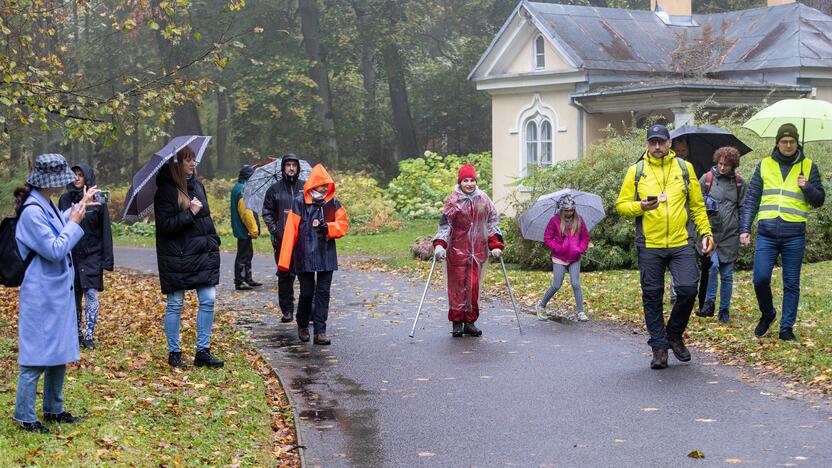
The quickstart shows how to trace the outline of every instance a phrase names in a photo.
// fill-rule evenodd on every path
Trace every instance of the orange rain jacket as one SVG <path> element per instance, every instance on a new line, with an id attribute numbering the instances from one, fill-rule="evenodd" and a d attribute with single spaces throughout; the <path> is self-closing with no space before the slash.
<path id="1" fill-rule="evenodd" d="M 290 266 L 295 274 L 299 273 L 337 270 L 337 256 L 335 239 L 343 237 L 348 232 L 348 221 L 346 211 L 335 197 L 335 184 L 322 164 L 316 164 L 303 187 L 303 195 L 295 198 L 287 217 L 282 238 L 278 267 L 279 271 L 290 271 Z M 313 188 L 327 184 L 329 188 L 327 195 L 321 200 L 314 199 L 310 193 Z M 312 226 L 313 219 L 319 219 L 320 225 L 316 228 Z"/>

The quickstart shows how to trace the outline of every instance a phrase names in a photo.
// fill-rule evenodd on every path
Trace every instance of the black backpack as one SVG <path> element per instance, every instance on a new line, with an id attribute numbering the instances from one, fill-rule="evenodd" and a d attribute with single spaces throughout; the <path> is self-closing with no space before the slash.
<path id="1" fill-rule="evenodd" d="M 36 253 L 31 250 L 25 259 L 21 258 L 15 238 L 15 234 L 17 223 L 22 213 L 25 209 L 34 204 L 25 204 L 17 216 L 4 218 L 0 224 L 0 266 L 0 284 L 9 287 L 19 287 L 22 283 L 25 273 Z"/>

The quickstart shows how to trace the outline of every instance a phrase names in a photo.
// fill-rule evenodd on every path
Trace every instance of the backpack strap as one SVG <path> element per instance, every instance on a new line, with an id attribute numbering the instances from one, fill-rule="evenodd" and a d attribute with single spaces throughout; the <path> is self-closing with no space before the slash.
<path id="1" fill-rule="evenodd" d="M 705 195 L 709 195 L 713 182 L 714 177 L 713 172 L 714 171 L 709 170 L 706 174 L 704 193 Z"/>
<path id="2" fill-rule="evenodd" d="M 690 197 L 689 193 L 690 177 L 688 170 L 686 161 L 678 157 L 674 157 L 679 165 L 680 169 L 682 173 L 684 184 L 684 189 L 686 197 L 686 205 L 689 201 Z"/>
<path id="3" fill-rule="evenodd" d="M 743 181 L 743 180 L 739 174 L 738 174 L 735 169 L 735 184 L 737 196 L 737 201 L 739 204 L 740 193 Z"/>
<path id="4" fill-rule="evenodd" d="M 644 170 L 644 158 L 637 160 L 636 166 L 636 170 L 634 180 L 634 184 L 635 188 L 634 192 L 635 200 L 640 201 L 641 200 L 638 189 L 639 180 L 643 176 Z"/>

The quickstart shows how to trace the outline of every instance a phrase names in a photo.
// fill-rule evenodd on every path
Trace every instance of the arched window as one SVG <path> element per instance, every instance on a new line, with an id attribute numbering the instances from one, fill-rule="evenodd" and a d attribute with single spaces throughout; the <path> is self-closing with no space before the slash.
<path id="1" fill-rule="evenodd" d="M 524 161 L 525 175 L 530 175 L 537 167 L 550 166 L 553 162 L 553 135 L 552 124 L 548 118 L 539 113 L 536 113 L 526 121 L 524 134 L 525 140 L 524 146 L 525 150 Z"/>
<path id="2" fill-rule="evenodd" d="M 535 40 L 534 45 L 534 66 L 536 70 L 540 70 L 545 68 L 545 46 L 544 39 L 542 35 L 538 35 Z"/>

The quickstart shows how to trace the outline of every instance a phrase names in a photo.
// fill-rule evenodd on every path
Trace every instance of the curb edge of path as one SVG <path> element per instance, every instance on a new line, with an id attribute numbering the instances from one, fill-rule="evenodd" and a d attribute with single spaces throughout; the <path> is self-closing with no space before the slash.
<path id="1" fill-rule="evenodd" d="M 306 448 L 304 441 L 305 439 L 303 432 L 299 424 L 299 414 L 297 410 L 297 406 L 291 393 L 286 385 L 284 380 L 273 366 L 269 365 L 269 367 L 279 382 L 289 405 L 291 406 L 293 418 L 293 425 L 295 429 L 296 437 L 296 447 L 301 468 L 307 467 L 307 465 L 304 452 Z M 252 348 L 264 362 L 268 364 L 268 361 L 256 346 Z M 234 328 L 239 330 L 234 323 Z"/>

